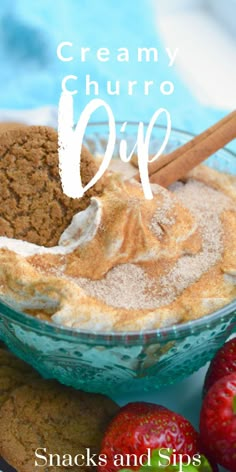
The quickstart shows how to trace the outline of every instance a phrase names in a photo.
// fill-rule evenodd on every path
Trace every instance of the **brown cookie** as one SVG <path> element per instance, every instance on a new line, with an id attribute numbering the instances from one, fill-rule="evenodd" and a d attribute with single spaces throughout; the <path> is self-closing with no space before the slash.
<path id="1" fill-rule="evenodd" d="M 0 348 L 0 407 L 8 397 L 11 392 L 16 388 L 28 382 L 30 382 L 34 379 L 40 379 L 39 374 L 32 368 L 27 364 L 16 357 L 10 352 L 6 349 Z"/>
<path id="2" fill-rule="evenodd" d="M 86 456 L 86 448 L 90 450 L 90 454 L 99 454 L 100 447 L 103 435 L 108 424 L 118 410 L 118 406 L 110 399 L 102 395 L 86 393 L 69 388 L 52 381 L 41 380 L 16 389 L 2 407 L 0 411 L 0 454 L 19 472 L 49 471 L 54 472 L 67 470 L 66 463 L 62 464 L 64 454 L 70 454 L 73 460 L 78 453 Z M 59 454 L 62 467 L 58 467 L 54 458 L 53 466 L 49 468 L 49 454 Z M 82 472 L 90 470 L 96 470 L 95 467 L 82 466 L 72 466 L 70 470 L 78 470 Z M 45 455 L 47 459 L 37 458 L 34 452 L 38 449 L 37 454 Z M 46 447 L 46 451 L 41 450 Z M 38 465 L 34 463 L 38 460 Z"/>
<path id="3" fill-rule="evenodd" d="M 41 126 L 29 126 L 0 133 L 0 206 L 1 210 L 0 219 L 0 235 L 23 240 L 49 247 L 56 245 L 62 233 L 69 224 L 73 216 L 76 212 L 84 209 L 88 206 L 91 196 L 102 193 L 103 185 L 101 180 L 80 199 L 70 199 L 63 193 L 58 168 L 58 139 L 57 132 L 52 128 Z M 83 147 L 81 159 L 81 173 L 83 185 L 87 184 L 97 171 L 97 164 L 87 149 Z"/>

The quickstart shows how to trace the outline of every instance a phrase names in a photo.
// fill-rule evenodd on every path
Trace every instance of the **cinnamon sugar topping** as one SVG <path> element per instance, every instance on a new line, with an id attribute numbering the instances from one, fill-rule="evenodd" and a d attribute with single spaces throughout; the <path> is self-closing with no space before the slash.
<path id="1" fill-rule="evenodd" d="M 223 249 L 223 235 L 220 214 L 224 210 L 233 206 L 229 198 L 197 181 L 190 181 L 185 185 L 179 185 L 175 190 L 175 194 L 185 207 L 189 209 L 196 219 L 202 238 L 202 247 L 200 252 L 192 255 L 184 254 L 180 257 L 169 271 L 165 274 L 165 266 L 161 272 L 159 266 L 155 276 L 153 272 L 158 264 L 160 267 L 160 261 L 154 262 L 150 260 L 153 276 L 153 281 L 141 267 L 133 264 L 125 264 L 119 265 L 110 270 L 102 280 L 93 281 L 83 278 L 78 278 L 77 282 L 85 291 L 88 295 L 100 300 L 113 307 L 129 309 L 153 309 L 171 303 L 181 292 L 199 279 L 205 273 L 220 260 Z M 174 217 L 168 219 L 167 215 L 171 207 L 171 197 L 165 196 L 163 207 L 157 209 L 152 219 L 151 228 L 156 228 L 160 225 L 173 225 Z"/>
<path id="2" fill-rule="evenodd" d="M 182 182 L 176 182 L 169 190 L 153 184 L 153 200 L 144 199 L 141 186 L 136 181 L 120 179 L 114 175 L 102 194 L 93 197 L 88 208 L 75 214 L 71 222 L 61 235 L 58 246 L 45 247 L 11 238 L 0 237 L 0 295 L 2 299 L 33 315 L 72 327 L 97 330 L 129 330 L 157 328 L 201 316 L 224 305 L 236 296 L 235 276 L 236 272 L 236 216 L 235 205 L 236 195 L 233 178 L 202 166 Z"/>

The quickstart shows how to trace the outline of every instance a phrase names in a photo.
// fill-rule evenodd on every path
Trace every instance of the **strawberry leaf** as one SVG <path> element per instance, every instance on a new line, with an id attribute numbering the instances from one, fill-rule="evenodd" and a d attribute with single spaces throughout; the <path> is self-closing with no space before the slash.
<path id="1" fill-rule="evenodd" d="M 234 396 L 233 401 L 233 411 L 235 415 L 236 413 L 236 396 Z"/>
<path id="2" fill-rule="evenodd" d="M 160 450 L 154 450 L 152 453 L 151 462 L 150 464 L 146 464 L 140 467 L 137 472 L 180 472 L 180 464 L 174 465 L 169 463 L 169 459 L 167 459 L 171 457 L 173 451 L 166 449 L 161 449 L 162 455 L 160 455 Z M 189 465 L 185 464 L 181 464 L 182 472 L 213 472 L 212 468 L 205 456 L 201 455 L 201 464 L 198 466 L 191 464 Z M 133 468 L 124 468 L 119 470 L 119 472 L 130 472 Z"/>

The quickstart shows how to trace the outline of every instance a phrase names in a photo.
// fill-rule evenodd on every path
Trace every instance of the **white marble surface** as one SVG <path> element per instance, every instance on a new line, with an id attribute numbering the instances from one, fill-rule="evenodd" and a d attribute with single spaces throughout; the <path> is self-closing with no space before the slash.
<path id="1" fill-rule="evenodd" d="M 236 91 L 235 87 L 236 77 L 236 30 L 235 26 L 236 4 L 235 0 L 224 2 L 220 0 L 152 0 L 152 4 L 156 21 L 157 29 L 161 35 L 166 46 L 173 48 L 179 48 L 179 53 L 176 62 L 177 69 L 182 79 L 202 104 L 224 110 L 236 109 Z M 231 27 L 234 21 L 234 29 Z"/>

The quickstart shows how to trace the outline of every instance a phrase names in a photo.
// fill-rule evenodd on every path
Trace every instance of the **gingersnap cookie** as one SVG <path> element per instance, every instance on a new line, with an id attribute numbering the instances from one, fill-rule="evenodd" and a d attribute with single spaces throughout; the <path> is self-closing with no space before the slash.
<path id="1" fill-rule="evenodd" d="M 10 130 L 5 133 L 0 134 L 0 186 L 1 190 L 0 197 L 0 236 L 25 240 L 43 246 L 51 247 L 57 244 L 61 235 L 70 222 L 74 214 L 88 206 L 91 196 L 101 194 L 103 189 L 102 179 L 80 199 L 73 199 L 66 196 L 63 192 L 59 173 L 58 160 L 58 139 L 57 132 L 50 127 L 38 126 L 28 126 Z M 83 186 L 88 183 L 97 171 L 97 163 L 84 146 L 82 151 L 81 162 L 81 175 Z"/>
<path id="2" fill-rule="evenodd" d="M 40 378 L 38 373 L 34 369 L 24 362 L 16 357 L 11 352 L 6 349 L 0 347 L 0 408 L 9 395 L 15 388 L 32 381 L 32 380 Z"/>
<path id="3" fill-rule="evenodd" d="M 51 471 L 49 472 L 65 471 L 69 468 L 83 472 L 91 470 L 96 470 L 95 466 L 86 467 L 86 459 L 94 454 L 99 454 L 100 447 L 103 435 L 108 424 L 118 410 L 118 406 L 108 397 L 98 394 L 91 394 L 69 388 L 52 381 L 39 380 L 19 388 L 14 391 L 2 407 L 0 411 L 0 452 L 3 458 L 20 472 Z M 50 459 L 52 454 L 58 454 L 59 458 Z M 94 456 L 94 460 L 98 462 L 98 456 Z M 77 455 L 78 466 L 74 461 Z M 36 457 L 40 455 L 45 458 Z"/>

